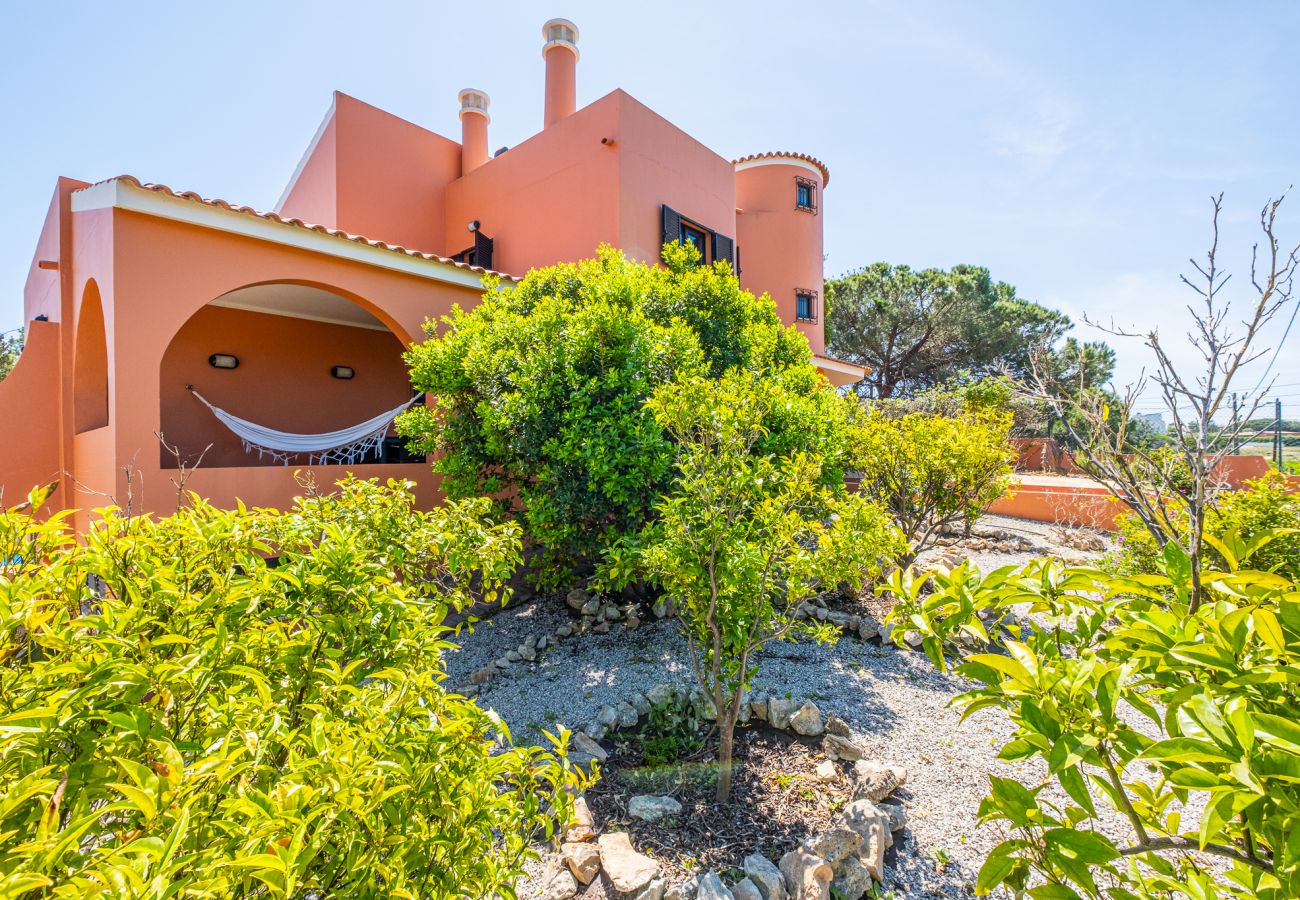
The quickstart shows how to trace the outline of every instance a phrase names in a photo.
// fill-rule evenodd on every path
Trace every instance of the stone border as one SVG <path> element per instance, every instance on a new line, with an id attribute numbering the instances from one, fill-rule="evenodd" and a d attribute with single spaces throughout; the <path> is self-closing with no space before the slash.
<path id="1" fill-rule="evenodd" d="M 828 781 L 841 777 L 835 760 L 853 763 L 853 799 L 829 830 L 809 838 L 775 864 L 756 852 L 743 859 L 744 877 L 728 887 L 716 871 L 704 872 L 668 889 L 660 863 L 634 850 L 627 832 L 598 833 L 585 798 L 577 797 L 574 817 L 544 878 L 541 900 L 569 900 L 603 871 L 619 900 L 827 900 L 833 890 L 846 900 L 858 900 L 875 884 L 885 881 L 884 855 L 906 823 L 906 808 L 893 794 L 907 782 L 906 768 L 868 760 L 846 724 L 833 714 L 825 718 L 813 701 L 770 696 L 763 698 L 744 698 L 741 721 L 760 720 L 779 730 L 790 731 L 802 737 L 819 737 L 827 759 L 817 766 L 818 777 Z M 615 706 L 603 706 L 596 722 L 574 734 L 569 760 L 586 768 L 607 761 L 608 754 L 599 742 L 612 728 L 632 728 L 654 705 L 672 698 L 693 705 L 704 717 L 717 718 L 700 688 L 667 683 Z M 680 813 L 682 807 L 673 797 L 642 795 L 629 798 L 628 815 L 651 822 Z"/>

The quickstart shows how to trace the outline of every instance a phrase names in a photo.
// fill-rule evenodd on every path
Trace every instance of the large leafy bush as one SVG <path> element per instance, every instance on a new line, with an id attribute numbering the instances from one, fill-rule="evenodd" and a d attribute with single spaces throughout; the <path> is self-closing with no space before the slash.
<path id="1" fill-rule="evenodd" d="M 532 837 L 549 833 L 568 813 L 566 788 L 576 778 L 558 756 L 535 749 L 509 748 L 506 727 L 492 714 L 442 688 L 447 612 L 468 607 L 472 579 L 491 599 L 520 556 L 518 527 L 490 523 L 486 501 L 455 502 L 428 514 L 415 510 L 406 485 L 345 481 L 336 494 L 305 499 L 289 512 L 214 509 L 198 500 L 167 519 L 127 518 L 111 509 L 79 544 L 60 517 L 41 523 L 16 510 L 0 511 L 0 897 L 410 897 L 508 896 Z"/>
<path id="2" fill-rule="evenodd" d="M 540 574 L 544 583 L 561 583 L 575 569 L 591 565 L 609 545 L 643 527 L 673 475 L 673 445 L 644 404 L 659 388 L 680 378 L 719 376 L 731 366 L 769 372 L 810 363 L 808 344 L 795 330 L 782 325 L 770 299 L 743 292 L 727 265 L 699 266 L 695 247 L 665 247 L 665 268 L 636 263 L 603 246 L 597 259 L 534 270 L 513 289 L 490 289 L 472 311 L 455 310 L 440 326 L 430 322 L 429 340 L 409 352 L 413 383 L 438 399 L 436 406 L 414 409 L 399 420 L 399 430 L 423 451 L 433 453 L 444 490 L 453 498 L 490 495 L 521 507 L 527 535 L 546 550 Z M 771 441 L 782 440 L 774 427 Z"/>
<path id="3" fill-rule="evenodd" d="M 967 402 L 942 404 L 931 398 L 919 405 L 884 402 L 860 409 L 850 433 L 854 467 L 861 476 L 860 491 L 888 510 L 908 539 L 909 550 L 900 561 L 907 562 L 935 542 L 944 529 L 972 525 L 988 505 L 1007 491 L 1015 453 L 1008 440 L 1013 417 L 997 408 Z"/>
<path id="4" fill-rule="evenodd" d="M 659 390 L 649 406 L 677 446 L 677 479 L 657 507 L 658 517 L 642 537 L 636 562 L 612 551 L 610 570 L 640 566 L 676 599 L 694 675 L 716 710 L 720 734 L 719 802 L 729 799 L 733 731 L 763 645 L 808 631 L 830 640 L 830 629 L 802 625 L 795 617 L 797 606 L 810 596 L 845 581 L 856 586 L 880 573 L 886 560 L 899 552 L 903 542 L 884 511 L 863 496 L 847 494 L 843 482 L 827 485 L 824 458 L 817 453 L 816 429 L 846 415 L 845 403 L 828 388 L 813 394 L 787 383 L 799 373 L 765 376 L 734 368 L 720 379 L 697 378 Z M 804 448 L 766 449 L 772 422 L 806 424 L 806 429 L 788 428 L 789 434 L 805 434 Z"/>
<path id="5" fill-rule="evenodd" d="M 1300 888 L 1300 585 L 1279 575 L 1245 568 L 1276 534 L 1245 541 L 1229 535 L 1219 542 L 1223 571 L 1201 573 L 1210 596 L 1193 610 L 1191 561 L 1177 544 L 1168 544 L 1159 571 L 1125 578 L 1092 568 L 1064 568 L 1050 561 L 980 576 L 968 566 L 926 576 L 932 590 L 915 590 L 915 579 L 895 578 L 885 590 L 899 601 L 890 619 L 922 633 L 936 663 L 947 666 L 943 651 L 987 636 L 985 622 L 999 621 L 1012 606 L 1032 614 L 1028 625 L 998 653 L 972 655 L 956 670 L 981 685 L 956 700 L 967 714 L 992 707 L 1006 715 L 1014 729 L 999 756 L 1007 761 L 1038 760 L 1048 780 L 992 776 L 981 818 L 1000 825 L 1008 837 L 993 850 L 979 873 L 978 893 L 1003 885 L 1042 900 L 1062 898 L 1295 898 Z"/>

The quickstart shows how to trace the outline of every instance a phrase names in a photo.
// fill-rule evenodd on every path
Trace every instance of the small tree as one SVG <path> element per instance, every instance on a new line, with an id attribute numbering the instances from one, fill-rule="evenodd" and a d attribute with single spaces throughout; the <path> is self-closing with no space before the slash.
<path id="1" fill-rule="evenodd" d="M 1252 298 L 1235 333 L 1233 306 L 1220 295 L 1231 277 L 1219 266 L 1219 218 L 1222 208 L 1222 194 L 1213 199 L 1213 236 L 1204 265 L 1192 260 L 1196 275 L 1181 279 L 1198 297 L 1188 308 L 1191 320 L 1188 338 L 1200 361 L 1190 370 L 1180 370 L 1172 360 L 1167 342 L 1156 328 L 1140 335 L 1112 327 L 1105 330 L 1119 337 L 1139 337 L 1156 358 L 1152 380 L 1168 413 L 1172 453 L 1154 453 L 1134 438 L 1133 406 L 1147 385 L 1142 379 L 1120 396 L 1097 390 L 1078 391 L 1071 378 L 1062 378 L 1049 353 L 1038 354 L 1021 386 L 1024 394 L 1049 405 L 1078 449 L 1079 464 L 1132 510 L 1159 545 L 1182 542 L 1190 558 L 1193 613 L 1205 597 L 1201 573 L 1207 516 L 1223 486 L 1216 474 L 1270 385 L 1247 394 L 1242 414 L 1223 427 L 1215 423 L 1229 412 L 1234 395 L 1234 382 L 1243 367 L 1265 355 L 1258 342 L 1263 330 L 1293 299 L 1292 282 L 1300 261 L 1300 245 L 1285 252 L 1275 234 L 1276 217 L 1285 195 L 1266 204 L 1259 215 L 1264 244 L 1253 247 L 1251 273 Z"/>
<path id="2" fill-rule="evenodd" d="M 933 544 L 942 531 L 960 523 L 968 528 L 989 504 L 1006 493 L 1015 455 L 1007 439 L 1013 417 L 993 409 L 968 405 L 947 415 L 924 411 L 910 411 L 907 405 L 886 403 L 862 409 L 856 417 L 850 436 L 855 469 L 861 474 L 860 491 L 889 511 L 909 543 L 898 561 L 904 566 Z"/>
<path id="3" fill-rule="evenodd" d="M 716 709 L 720 740 L 717 800 L 724 803 L 730 794 L 734 732 L 746 686 L 755 673 L 757 656 L 765 644 L 803 631 L 830 640 L 830 629 L 800 624 L 794 613 L 804 599 L 840 582 L 858 583 L 879 573 L 884 560 L 901 550 L 901 540 L 883 511 L 864 497 L 847 495 L 842 485 L 827 485 L 822 455 L 798 448 L 785 455 L 761 451 L 772 423 L 786 417 L 845 408 L 818 406 L 815 398 L 791 389 L 786 380 L 733 369 L 718 381 L 697 377 L 659 391 L 649 405 L 658 421 L 677 443 L 677 478 L 670 493 L 658 505 L 659 520 L 645 535 L 640 562 L 678 603 L 694 675 Z"/>

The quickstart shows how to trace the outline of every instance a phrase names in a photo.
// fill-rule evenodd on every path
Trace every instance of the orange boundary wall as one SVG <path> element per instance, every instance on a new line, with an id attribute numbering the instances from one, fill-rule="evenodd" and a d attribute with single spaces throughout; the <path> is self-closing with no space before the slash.
<path id="1" fill-rule="evenodd" d="M 1117 517 L 1125 508 L 1106 488 L 1085 479 L 1064 477 L 1017 476 L 1018 484 L 987 508 L 987 512 L 1039 521 L 1093 527 L 1111 531 L 1117 530 Z"/>

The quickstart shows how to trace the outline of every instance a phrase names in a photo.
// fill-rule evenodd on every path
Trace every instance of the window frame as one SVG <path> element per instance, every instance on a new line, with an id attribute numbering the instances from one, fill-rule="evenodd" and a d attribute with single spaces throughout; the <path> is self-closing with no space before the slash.
<path id="1" fill-rule="evenodd" d="M 684 246 L 687 242 L 687 232 L 698 234 L 699 242 L 693 242 L 700 252 L 700 265 L 707 265 L 712 263 L 712 232 L 698 223 L 683 216 L 680 220 L 679 227 L 679 242 Z"/>
<path id="2" fill-rule="evenodd" d="M 795 197 L 795 209 L 816 215 L 818 210 L 817 205 L 817 184 L 815 180 L 795 175 L 796 190 Z M 808 199 L 808 204 L 800 203 L 800 195 L 806 188 Z"/>
<path id="3" fill-rule="evenodd" d="M 818 321 L 817 301 L 818 297 L 818 292 L 808 289 L 795 289 L 795 301 L 794 317 L 796 322 L 809 322 L 814 323 Z M 805 298 L 808 300 L 808 316 L 800 315 L 800 301 Z"/>

